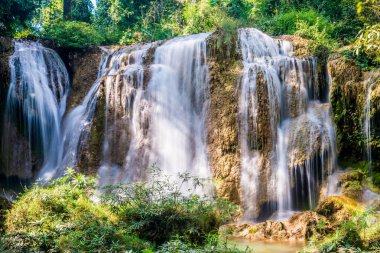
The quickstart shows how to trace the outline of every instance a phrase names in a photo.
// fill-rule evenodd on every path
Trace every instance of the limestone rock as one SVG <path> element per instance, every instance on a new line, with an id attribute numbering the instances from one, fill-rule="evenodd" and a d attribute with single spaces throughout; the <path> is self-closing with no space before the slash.
<path id="1" fill-rule="evenodd" d="M 352 216 L 354 211 L 363 208 L 361 204 L 353 199 L 343 196 L 333 196 L 323 201 L 317 206 L 316 211 L 317 213 L 326 217 L 333 224 L 338 224 L 345 220 L 349 220 Z"/>
<path id="2" fill-rule="evenodd" d="M 243 224 L 231 224 L 221 227 L 220 233 L 228 237 L 239 238 L 243 238 L 253 240 L 266 240 L 289 241 L 303 241 L 309 238 L 313 235 L 326 232 L 325 230 L 330 229 L 328 220 L 323 216 L 315 212 L 306 211 L 293 215 L 288 221 L 274 221 L 268 220 L 264 222 L 256 224 L 251 224 L 247 223 Z M 325 228 L 316 229 L 317 223 L 323 223 Z"/>
<path id="3" fill-rule="evenodd" d="M 223 35 L 219 30 L 208 38 L 208 62 L 210 77 L 210 100 L 209 115 L 207 120 L 208 142 L 208 151 L 210 166 L 213 170 L 213 176 L 217 181 L 217 193 L 219 197 L 226 198 L 238 204 L 240 200 L 240 169 L 238 135 L 238 94 L 237 89 L 242 70 L 241 61 L 236 49 L 236 36 L 232 36 L 229 41 L 225 41 Z"/>

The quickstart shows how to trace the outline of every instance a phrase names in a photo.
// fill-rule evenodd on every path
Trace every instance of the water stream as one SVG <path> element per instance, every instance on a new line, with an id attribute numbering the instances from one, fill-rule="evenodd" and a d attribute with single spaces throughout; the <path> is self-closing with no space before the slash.
<path id="1" fill-rule="evenodd" d="M 312 208 L 318 201 L 320 185 L 324 178 L 333 172 L 336 160 L 335 149 L 335 134 L 330 115 L 329 103 L 322 100 L 325 94 L 321 94 L 317 77 L 316 62 L 315 58 L 295 58 L 291 42 L 276 40 L 255 29 L 239 29 L 240 45 L 243 57 L 244 68 L 240 101 L 240 116 L 241 124 L 240 140 L 242 160 L 241 165 L 241 181 L 246 220 L 257 220 L 264 215 L 273 214 L 271 219 L 282 219 L 288 217 L 295 211 Z"/>
<path id="2" fill-rule="evenodd" d="M 26 137 L 30 148 L 28 152 L 33 152 L 37 154 L 43 162 L 43 166 L 56 166 L 59 155 L 59 149 L 62 139 L 61 122 L 66 109 L 66 102 L 69 91 L 69 76 L 64 64 L 56 52 L 50 49 L 43 47 L 39 42 L 26 42 L 14 41 L 14 52 L 10 60 L 10 66 L 11 78 L 7 98 L 5 114 L 5 123 L 7 126 L 3 129 L 9 129 L 9 124 L 13 124 L 20 128 Z M 9 132 L 5 132 L 3 139 L 3 144 L 8 151 L 15 144 L 9 138 Z M 27 169 L 31 171 L 32 167 Z M 25 163 L 32 164 L 25 161 Z"/>
<path id="3" fill-rule="evenodd" d="M 159 46 L 152 44 L 118 50 L 112 54 L 108 76 L 106 82 L 106 100 L 107 108 L 111 108 L 113 114 L 106 110 L 107 123 L 106 128 L 107 137 L 104 143 L 104 161 L 100 171 L 102 183 L 130 181 L 140 180 L 148 177 L 146 169 L 150 165 L 154 164 L 161 169 L 163 175 L 177 176 L 182 173 L 188 173 L 195 177 L 206 178 L 211 177 L 207 156 L 205 120 L 207 115 L 209 90 L 208 85 L 208 71 L 206 55 L 206 39 L 210 34 L 200 34 L 181 37 L 170 40 Z M 154 50 L 154 61 L 148 66 L 146 62 L 148 50 Z M 121 152 L 117 152 L 120 142 L 128 143 Z M 148 70 L 150 75 L 149 81 L 145 79 L 145 74 Z M 124 157 L 121 162 L 114 154 Z"/>

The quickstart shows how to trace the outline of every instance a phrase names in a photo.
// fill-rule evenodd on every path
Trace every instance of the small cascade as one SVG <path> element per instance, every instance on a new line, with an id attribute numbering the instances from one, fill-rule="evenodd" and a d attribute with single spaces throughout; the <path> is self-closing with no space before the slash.
<path id="1" fill-rule="evenodd" d="M 145 169 L 149 166 L 147 162 L 147 156 L 145 152 L 149 143 L 147 136 L 147 131 L 149 123 L 149 110 L 150 106 L 147 96 L 145 87 L 147 82 L 145 76 L 145 72 L 149 71 L 145 64 L 148 52 L 154 48 L 155 44 L 148 44 L 141 46 L 133 46 L 116 50 L 110 54 L 107 68 L 109 69 L 105 77 L 106 97 L 105 139 L 103 145 L 103 163 L 99 171 L 101 185 L 116 183 L 123 181 L 137 181 L 145 178 Z"/>
<path id="2" fill-rule="evenodd" d="M 99 171 L 103 184 L 110 183 L 139 180 L 149 177 L 145 169 L 154 163 L 162 170 L 162 174 L 175 176 L 181 173 L 188 173 L 195 177 L 207 178 L 211 177 L 207 157 L 205 120 L 207 115 L 209 90 L 208 83 L 208 69 L 206 59 L 206 39 L 209 34 L 199 34 L 181 37 L 170 40 L 159 46 L 151 44 L 135 47 L 130 47 L 113 52 L 108 66 L 110 70 L 106 78 L 106 86 L 107 122 L 112 122 L 106 126 L 106 138 L 104 142 L 103 165 Z M 151 65 L 147 65 L 146 60 L 148 52 L 154 52 L 154 60 Z M 120 153 L 120 143 L 126 143 Z M 124 160 L 119 159 L 124 156 Z"/>
<path id="3" fill-rule="evenodd" d="M 109 56 L 108 52 L 104 52 L 101 61 L 98 73 L 98 77 L 85 97 L 83 102 L 67 114 L 62 125 L 62 136 L 54 151 L 56 155 L 54 160 L 45 164 L 39 172 L 39 179 L 48 180 L 62 176 L 68 167 L 75 167 L 77 161 L 78 151 L 81 140 L 86 139 L 86 135 L 89 133 L 97 99 L 101 83 L 101 79 L 107 70 L 105 67 Z"/>
<path id="4" fill-rule="evenodd" d="M 61 126 L 62 119 L 66 109 L 66 102 L 69 91 L 69 76 L 64 64 L 55 51 L 44 47 L 39 42 L 21 42 L 17 41 L 13 43 L 15 51 L 10 60 L 11 79 L 7 97 L 6 107 L 5 128 L 6 130 L 3 139 L 3 143 L 6 147 L 7 152 L 15 146 L 9 138 L 11 129 L 10 125 L 13 124 L 23 132 L 27 139 L 30 148 L 29 152 L 35 153 L 43 162 L 44 166 L 56 165 L 59 153 L 58 150 L 62 139 Z M 32 164 L 25 161 L 24 164 Z M 32 167 L 26 170 L 31 171 Z"/>
<path id="5" fill-rule="evenodd" d="M 207 114 L 209 90 L 208 81 L 208 69 L 206 55 L 206 38 L 210 35 L 206 33 L 172 39 L 156 49 L 152 69 L 152 76 L 147 90 L 151 106 L 151 114 L 149 130 L 149 137 L 151 144 L 149 155 L 149 163 L 156 163 L 163 170 L 164 174 L 174 175 L 187 172 L 194 176 L 205 178 L 211 177 L 208 165 L 206 141 L 206 130 L 205 123 Z"/>
<path id="6" fill-rule="evenodd" d="M 371 131 L 371 97 L 374 86 L 380 78 L 380 74 L 375 72 L 371 72 L 369 78 L 367 82 L 366 101 L 365 99 L 364 115 L 363 130 L 366 140 L 366 149 L 367 159 L 369 167 L 369 171 L 371 174 L 372 168 L 372 157 L 371 142 L 372 138 Z"/>
<path id="7" fill-rule="evenodd" d="M 256 220 L 270 216 L 274 219 L 281 219 L 286 217 L 294 211 L 313 207 L 318 199 L 320 185 L 325 176 L 331 174 L 335 166 L 335 133 L 330 117 L 329 103 L 322 103 L 328 91 L 321 91 L 319 87 L 316 68 L 316 62 L 314 58 L 295 58 L 291 42 L 276 40 L 255 29 L 239 29 L 239 36 L 244 68 L 239 109 L 240 113 L 241 179 L 243 203 L 245 211 L 245 220 Z"/>

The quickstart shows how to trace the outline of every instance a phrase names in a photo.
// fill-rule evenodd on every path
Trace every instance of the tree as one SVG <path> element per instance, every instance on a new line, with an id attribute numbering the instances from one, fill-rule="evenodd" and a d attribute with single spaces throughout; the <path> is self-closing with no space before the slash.
<path id="1" fill-rule="evenodd" d="M 26 28 L 28 24 L 32 19 L 36 13 L 38 6 L 38 2 L 35 0 L 9 0 L 3 1 L 0 5 L 0 33 L 6 35 L 12 35 L 13 33 Z"/>
<path id="2" fill-rule="evenodd" d="M 91 22 L 92 12 L 94 7 L 93 6 L 92 2 L 89 0 L 64 0 L 63 5 L 63 15 L 65 19 L 65 20 L 78 21 L 87 22 L 87 23 Z"/>

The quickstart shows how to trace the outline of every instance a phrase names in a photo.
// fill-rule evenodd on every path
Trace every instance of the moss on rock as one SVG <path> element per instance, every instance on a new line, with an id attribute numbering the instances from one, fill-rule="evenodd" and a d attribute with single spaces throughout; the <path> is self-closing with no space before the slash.
<path id="1" fill-rule="evenodd" d="M 363 146 L 362 113 L 364 108 L 365 94 L 365 90 L 363 84 L 363 75 L 359 66 L 352 60 L 348 60 L 340 56 L 331 57 L 328 63 L 328 67 L 331 78 L 330 96 L 333 114 L 333 118 L 336 125 L 337 135 L 337 142 L 339 153 L 339 157 L 341 160 L 354 161 L 360 160 L 364 157 Z"/>
<path id="2" fill-rule="evenodd" d="M 239 82 L 242 72 L 242 67 L 241 58 L 236 47 L 237 43 L 237 33 L 232 36 L 227 36 L 223 31 L 219 30 L 210 36 L 208 40 L 208 63 L 210 74 L 210 104 L 207 122 L 208 139 L 208 152 L 211 168 L 213 168 L 213 176 L 218 180 L 217 191 L 218 196 L 228 199 L 236 203 L 240 203 L 240 163 L 239 159 L 240 153 L 238 141 L 238 92 Z"/>

